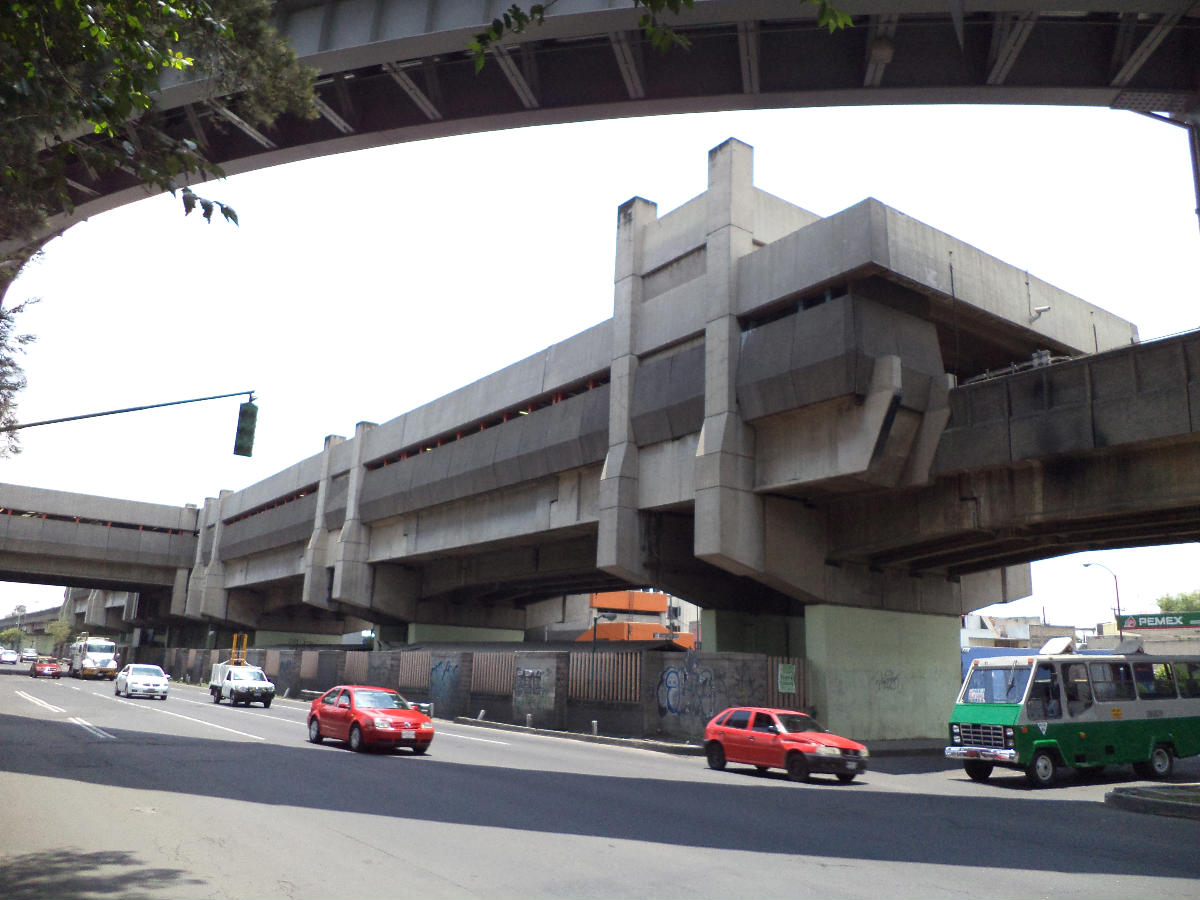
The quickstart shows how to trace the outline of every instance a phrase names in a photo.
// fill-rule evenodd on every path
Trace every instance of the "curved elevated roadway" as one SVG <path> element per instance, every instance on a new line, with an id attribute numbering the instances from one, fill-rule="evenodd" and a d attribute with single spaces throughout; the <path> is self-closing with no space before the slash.
<path id="1" fill-rule="evenodd" d="M 544 24 L 504 43 L 478 75 L 464 48 L 475 32 L 508 4 L 508 0 L 286 0 L 276 4 L 278 25 L 303 62 L 319 70 L 317 120 L 284 117 L 269 129 L 256 129 L 236 116 L 226 98 L 211 97 L 201 81 L 165 85 L 158 102 L 163 132 L 197 140 L 228 175 L 350 150 L 463 133 L 581 120 L 716 110 L 840 105 L 977 103 L 1087 105 L 1154 113 L 1191 129 L 1193 154 L 1199 154 L 1197 61 L 1200 57 L 1200 8 L 1190 0 L 1044 0 L 1040 5 L 954 0 L 841 0 L 837 6 L 853 16 L 855 27 L 830 35 L 816 25 L 814 5 L 792 0 L 702 0 L 677 20 L 692 49 L 661 54 L 647 47 L 636 25 L 639 12 L 626 0 L 562 0 L 552 6 Z M 83 170 L 71 172 L 76 212 L 53 223 L 55 229 L 146 195 L 134 176 L 122 170 L 103 176 Z"/>

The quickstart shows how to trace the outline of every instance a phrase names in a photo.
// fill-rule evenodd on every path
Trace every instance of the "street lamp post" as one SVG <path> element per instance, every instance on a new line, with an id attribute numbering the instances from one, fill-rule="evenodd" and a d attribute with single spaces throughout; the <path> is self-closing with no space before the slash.
<path id="1" fill-rule="evenodd" d="M 1114 581 L 1114 588 L 1116 600 L 1116 608 L 1115 612 L 1119 635 L 1123 640 L 1123 629 L 1121 621 L 1121 615 L 1118 577 L 1110 568 L 1103 564 L 1095 562 L 1085 562 L 1083 567 L 1089 567 L 1093 566 L 1101 568 L 1108 572 L 1112 577 Z"/>
<path id="2" fill-rule="evenodd" d="M 22 629 L 22 618 L 26 611 L 26 606 L 22 604 L 14 607 L 14 612 L 17 617 L 17 628 L 18 632 L 16 649 L 20 653 L 23 643 L 22 638 L 23 634 Z"/>
<path id="3" fill-rule="evenodd" d="M 591 657 L 591 674 L 590 697 L 594 701 L 596 698 L 596 654 L 597 632 L 597 624 L 599 620 L 614 621 L 617 617 L 616 613 L 610 612 L 603 613 L 595 613 L 593 619 Z"/>

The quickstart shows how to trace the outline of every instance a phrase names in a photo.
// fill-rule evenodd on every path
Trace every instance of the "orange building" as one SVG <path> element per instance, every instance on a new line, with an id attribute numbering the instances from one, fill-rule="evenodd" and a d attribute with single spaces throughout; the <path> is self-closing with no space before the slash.
<path id="1" fill-rule="evenodd" d="M 658 621 L 598 621 L 577 638 L 577 642 L 603 641 L 613 642 L 669 640 L 681 648 L 692 649 L 695 645 L 695 636 L 688 632 L 673 631 L 663 620 L 668 611 L 669 597 L 665 594 L 654 592 L 628 590 L 590 594 L 590 607 L 597 612 L 606 612 L 649 617 L 653 616 Z"/>

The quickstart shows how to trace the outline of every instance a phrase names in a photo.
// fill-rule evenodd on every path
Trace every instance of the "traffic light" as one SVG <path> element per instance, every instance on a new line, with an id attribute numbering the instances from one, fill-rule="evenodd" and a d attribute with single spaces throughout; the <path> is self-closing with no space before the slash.
<path id="1" fill-rule="evenodd" d="M 240 405 L 233 454 L 248 457 L 252 456 L 258 407 L 252 402 L 245 402 Z"/>

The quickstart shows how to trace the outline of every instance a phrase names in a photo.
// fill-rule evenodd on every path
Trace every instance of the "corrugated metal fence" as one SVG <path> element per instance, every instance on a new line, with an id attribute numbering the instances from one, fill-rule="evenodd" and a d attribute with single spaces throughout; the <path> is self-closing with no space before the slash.
<path id="1" fill-rule="evenodd" d="M 343 678 L 344 682 L 350 684 L 363 684 L 367 681 L 369 651 L 348 651 L 345 655 L 345 666 Z"/>
<path id="2" fill-rule="evenodd" d="M 404 651 L 399 653 L 399 664 L 398 687 L 402 689 L 417 690 L 428 690 L 430 683 L 430 678 L 432 662 L 432 655 L 430 651 Z"/>
<path id="3" fill-rule="evenodd" d="M 473 656 L 471 692 L 501 696 L 510 696 L 513 691 L 513 679 L 515 656 L 513 652 L 502 651 L 498 652 L 476 652 Z"/>
<path id="4" fill-rule="evenodd" d="M 570 652 L 568 698 L 627 703 L 638 703 L 641 699 L 640 687 L 642 654 L 638 652 L 607 652 L 593 653 L 587 652 Z"/>

